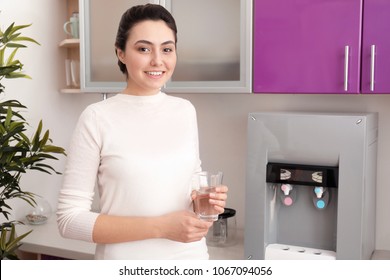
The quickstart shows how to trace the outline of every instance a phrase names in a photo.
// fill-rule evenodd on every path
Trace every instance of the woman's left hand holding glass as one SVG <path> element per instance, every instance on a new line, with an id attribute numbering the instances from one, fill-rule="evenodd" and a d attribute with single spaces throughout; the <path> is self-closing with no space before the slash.
<path id="1" fill-rule="evenodd" d="M 217 213 L 222 214 L 226 205 L 228 187 L 224 185 L 220 185 L 216 187 L 215 192 L 211 193 L 210 194 L 210 198 L 209 200 L 210 204 L 214 205 L 214 208 L 219 212 Z M 197 193 L 196 195 L 196 191 L 193 191 L 191 195 L 193 201 L 195 200 Z"/>
<path id="2" fill-rule="evenodd" d="M 210 201 L 209 199 L 210 204 L 213 204 L 215 209 L 221 214 L 224 212 L 224 207 L 225 209 L 227 197 L 228 187 L 224 185 L 220 185 L 216 187 L 216 191 L 215 192 L 210 194 Z"/>

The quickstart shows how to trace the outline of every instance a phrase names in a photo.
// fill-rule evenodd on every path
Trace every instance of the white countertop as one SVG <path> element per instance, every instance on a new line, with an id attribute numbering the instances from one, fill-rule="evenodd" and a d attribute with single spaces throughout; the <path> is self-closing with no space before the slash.
<path id="1" fill-rule="evenodd" d="M 91 260 L 94 258 L 95 244 L 82 241 L 67 239 L 61 237 L 58 231 L 56 220 L 54 215 L 52 215 L 48 222 L 42 225 L 17 225 L 17 233 L 20 235 L 32 229 L 33 230 L 26 238 L 22 240 L 23 244 L 20 248 L 21 251 L 42 255 L 47 255 L 69 259 L 86 260 Z M 244 259 L 243 230 L 237 230 L 237 241 L 236 245 L 228 247 L 208 247 L 211 260 L 235 260 Z M 377 260 L 386 260 L 390 259 L 390 251 L 384 250 L 376 250 L 373 255 L 372 259 Z"/>
<path id="2" fill-rule="evenodd" d="M 39 254 L 43 255 L 47 255 L 70 259 L 92 260 L 95 252 L 95 244 L 82 241 L 67 239 L 62 237 L 59 233 L 54 215 L 52 215 L 46 224 L 38 225 L 32 225 L 25 223 L 25 225 L 18 225 L 17 230 L 18 234 L 22 234 L 32 229 L 33 231 L 26 237 L 22 241 L 23 245 L 19 248 L 21 251 Z"/>
<path id="3" fill-rule="evenodd" d="M 52 215 L 46 224 L 38 225 L 34 225 L 26 224 L 17 226 L 17 231 L 19 235 L 23 234 L 31 229 L 33 230 L 27 237 L 22 240 L 23 245 L 20 248 L 21 251 L 43 255 L 47 255 L 69 259 L 86 260 L 90 260 L 94 258 L 95 244 L 82 241 L 67 239 L 60 236 L 54 214 Z M 243 235 L 240 229 L 237 233 L 238 241 L 236 245 L 229 247 L 213 247 L 209 246 L 210 259 L 214 260 L 231 259 L 229 260 L 242 259 L 244 255 L 243 242 Z"/>

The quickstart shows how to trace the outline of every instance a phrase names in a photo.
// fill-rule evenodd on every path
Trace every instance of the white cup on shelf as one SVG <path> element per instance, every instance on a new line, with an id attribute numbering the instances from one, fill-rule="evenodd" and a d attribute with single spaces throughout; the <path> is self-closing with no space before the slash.
<path id="1" fill-rule="evenodd" d="M 79 61 L 71 59 L 66 59 L 65 62 L 65 66 L 66 82 L 66 86 L 70 88 L 76 88 L 80 87 L 80 66 Z"/>

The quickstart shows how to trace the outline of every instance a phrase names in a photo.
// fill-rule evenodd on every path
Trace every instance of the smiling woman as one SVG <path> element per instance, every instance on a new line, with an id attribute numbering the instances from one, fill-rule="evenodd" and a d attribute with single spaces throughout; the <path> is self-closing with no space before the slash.
<path id="1" fill-rule="evenodd" d="M 162 86 L 169 80 L 173 73 L 176 64 L 175 37 L 174 31 L 162 20 L 148 20 L 136 24 L 129 33 L 125 49 L 121 49 L 119 43 L 116 48 L 119 64 L 126 65 L 121 67 L 122 72 L 126 74 L 127 80 L 127 87 L 123 92 L 135 95 L 152 95 L 159 91 Z"/>
<path id="2" fill-rule="evenodd" d="M 160 89 L 172 75 L 176 64 L 176 27 L 174 19 L 166 9 L 159 5 L 148 4 L 132 7 L 123 14 L 119 26 L 115 45 L 119 68 L 126 78 L 126 87 L 116 96 L 89 106 L 83 112 L 75 129 L 69 150 L 62 188 L 60 192 L 57 213 L 60 232 L 64 237 L 83 240 L 97 243 L 95 258 L 100 259 L 208 259 L 208 255 L 205 237 L 212 223 L 200 220 L 193 211 L 193 201 L 196 195 L 190 187 L 193 174 L 201 170 L 201 162 L 199 158 L 197 120 L 195 108 L 190 102 L 181 98 L 166 95 Z M 210 201 L 219 213 L 223 213 L 227 196 L 227 186 L 218 186 Z M 101 213 L 95 213 L 91 211 L 94 187 L 96 182 L 99 190 Z"/>

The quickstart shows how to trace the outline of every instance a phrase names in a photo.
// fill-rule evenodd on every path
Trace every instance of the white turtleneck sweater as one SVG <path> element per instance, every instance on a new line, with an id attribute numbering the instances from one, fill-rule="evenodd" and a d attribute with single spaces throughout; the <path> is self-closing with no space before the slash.
<path id="1" fill-rule="evenodd" d="M 92 232 L 98 213 L 92 212 L 91 208 L 96 183 L 99 191 L 101 213 L 110 215 L 133 216 L 157 216 L 180 210 L 191 210 L 191 175 L 200 169 L 197 122 L 195 109 L 189 101 L 160 92 L 152 96 L 138 96 L 119 94 L 106 100 L 88 106 L 81 115 L 74 132 L 68 154 L 66 167 L 63 178 L 63 185 L 59 195 L 57 218 L 60 232 L 64 237 L 92 242 Z M 200 242 L 183 243 L 165 239 L 151 239 L 123 243 L 105 244 L 97 244 L 95 259 L 205 259 L 209 258 L 204 238 Z"/>

